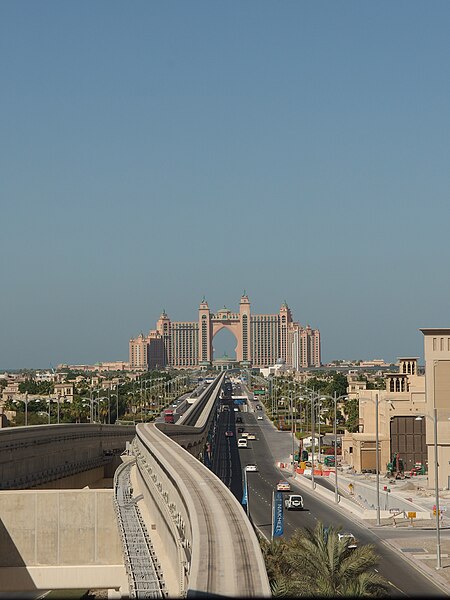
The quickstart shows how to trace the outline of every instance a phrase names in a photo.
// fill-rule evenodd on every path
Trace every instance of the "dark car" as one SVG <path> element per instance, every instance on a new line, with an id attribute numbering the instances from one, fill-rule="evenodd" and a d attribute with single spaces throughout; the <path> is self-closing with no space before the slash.
<path id="1" fill-rule="evenodd" d="M 242 423 L 243 421 L 242 422 L 242 417 L 238 416 L 236 418 L 236 423 Z"/>
<path id="2" fill-rule="evenodd" d="M 240 433 L 244 432 L 244 428 L 242 427 L 238 427 L 237 430 L 238 433 Z"/>

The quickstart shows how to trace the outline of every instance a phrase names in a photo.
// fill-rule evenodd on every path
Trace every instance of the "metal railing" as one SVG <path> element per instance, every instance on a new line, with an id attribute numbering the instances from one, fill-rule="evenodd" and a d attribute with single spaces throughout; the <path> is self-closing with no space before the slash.
<path id="1" fill-rule="evenodd" d="M 126 572 L 128 577 L 130 598 L 163 598 L 167 596 L 162 570 L 135 498 L 133 498 L 130 477 L 130 470 L 135 461 L 131 460 L 120 466 L 116 471 L 114 479 L 114 502 L 123 548 Z"/>

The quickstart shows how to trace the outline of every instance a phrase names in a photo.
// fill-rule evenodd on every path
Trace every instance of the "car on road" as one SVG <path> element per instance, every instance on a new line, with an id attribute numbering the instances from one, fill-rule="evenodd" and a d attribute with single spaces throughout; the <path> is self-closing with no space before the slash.
<path id="1" fill-rule="evenodd" d="M 256 440 L 256 435 L 251 433 L 249 433 L 247 437 L 248 440 Z"/>
<path id="2" fill-rule="evenodd" d="M 239 408 L 235 407 L 233 408 L 234 412 L 239 412 Z"/>
<path id="3" fill-rule="evenodd" d="M 237 430 L 238 433 L 242 433 L 244 432 L 244 428 L 242 427 L 238 427 Z"/>
<path id="4" fill-rule="evenodd" d="M 237 442 L 238 448 L 248 448 L 248 442 L 246 438 L 239 438 Z"/>
<path id="5" fill-rule="evenodd" d="M 242 423 L 243 421 L 242 422 L 242 417 L 238 416 L 236 418 L 236 423 Z"/>
<path id="6" fill-rule="evenodd" d="M 297 494 L 291 494 L 285 499 L 284 504 L 285 508 L 288 510 L 303 510 L 304 507 L 303 500 L 302 496 Z"/>
<path id="7" fill-rule="evenodd" d="M 258 415 L 257 420 L 263 420 L 263 416 L 262 415 Z"/>
<path id="8" fill-rule="evenodd" d="M 225 436 L 228 437 L 233 437 L 234 435 L 233 431 L 225 431 Z"/>
<path id="9" fill-rule="evenodd" d="M 248 438 L 249 433 L 244 431 L 243 433 L 242 431 L 242 437 L 246 438 L 247 436 Z"/>
<path id="10" fill-rule="evenodd" d="M 290 491 L 291 489 L 290 484 L 286 481 L 280 481 L 277 485 L 277 491 Z"/>
<path id="11" fill-rule="evenodd" d="M 258 469 L 257 468 L 256 464 L 248 464 L 247 466 L 246 464 L 245 471 L 248 472 L 257 472 Z"/>
<path id="12" fill-rule="evenodd" d="M 343 533 L 338 533 L 338 537 L 339 541 L 347 541 L 348 543 L 348 547 L 349 549 L 353 549 L 357 548 L 357 543 L 356 539 L 354 535 L 350 533 L 346 533 L 342 532 Z"/>

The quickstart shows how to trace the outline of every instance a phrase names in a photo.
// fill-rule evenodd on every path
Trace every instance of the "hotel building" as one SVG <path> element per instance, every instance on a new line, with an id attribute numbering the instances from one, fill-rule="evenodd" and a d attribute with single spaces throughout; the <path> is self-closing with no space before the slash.
<path id="1" fill-rule="evenodd" d="M 274 364 L 280 358 L 285 360 L 287 366 L 296 369 L 321 366 L 320 333 L 317 329 L 301 326 L 298 322 L 294 322 L 288 305 L 284 302 L 277 314 L 252 315 L 249 297 L 244 293 L 240 300 L 238 312 L 233 312 L 224 307 L 215 313 L 211 312 L 205 299 L 199 304 L 198 321 L 186 322 L 172 322 L 164 310 L 157 322 L 155 330 L 150 331 L 148 335 L 141 334 L 129 341 L 129 360 L 131 368 L 151 369 L 157 367 L 194 368 L 211 366 L 213 361 L 213 337 L 224 328 L 232 332 L 236 340 L 236 360 L 243 367 L 256 367 L 265 368 Z"/>

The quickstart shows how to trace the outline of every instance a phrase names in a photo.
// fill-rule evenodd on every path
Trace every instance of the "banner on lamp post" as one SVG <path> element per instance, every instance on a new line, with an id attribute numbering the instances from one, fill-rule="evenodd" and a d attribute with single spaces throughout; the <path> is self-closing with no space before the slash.
<path id="1" fill-rule="evenodd" d="M 278 537 L 283 535 L 284 531 L 284 526 L 283 503 L 283 494 L 278 491 L 274 493 L 273 500 L 273 524 L 272 537 Z"/>

